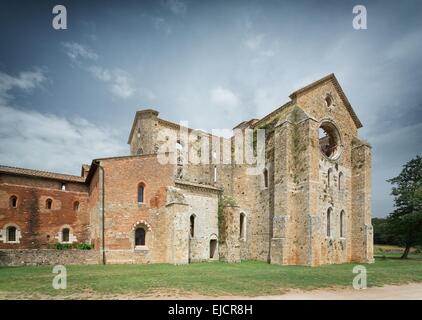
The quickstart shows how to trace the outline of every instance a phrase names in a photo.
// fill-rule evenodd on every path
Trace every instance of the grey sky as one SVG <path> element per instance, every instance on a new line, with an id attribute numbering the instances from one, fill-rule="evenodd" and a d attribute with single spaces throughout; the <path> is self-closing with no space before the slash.
<path id="1" fill-rule="evenodd" d="M 332 72 L 336 75 L 363 125 L 359 134 L 373 145 L 373 216 L 385 216 L 392 208 L 389 185 L 385 180 L 399 173 L 402 164 L 421 152 L 422 115 L 422 1 L 403 1 L 398 4 L 392 1 L 200 1 L 63 1 L 68 11 L 68 30 L 58 31 L 51 28 L 53 1 L 0 1 L 0 163 L 10 165 L 79 174 L 81 163 L 88 163 L 94 158 L 128 153 L 126 142 L 135 110 L 150 107 L 159 110 L 163 118 L 175 121 L 188 120 L 190 126 L 206 130 L 231 128 L 242 120 L 263 116 L 288 100 L 288 95 L 293 91 Z M 368 30 L 355 31 L 352 27 L 352 7 L 357 4 L 364 4 L 368 11 Z"/>

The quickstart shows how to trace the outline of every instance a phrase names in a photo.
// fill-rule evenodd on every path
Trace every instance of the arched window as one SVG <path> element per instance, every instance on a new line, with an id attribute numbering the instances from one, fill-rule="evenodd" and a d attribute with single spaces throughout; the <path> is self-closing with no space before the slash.
<path id="1" fill-rule="evenodd" d="M 62 231 L 62 237 L 61 241 L 64 242 L 69 242 L 70 240 L 70 229 L 68 228 L 63 228 Z"/>
<path id="2" fill-rule="evenodd" d="M 16 242 L 17 240 L 16 233 L 17 235 L 17 230 L 15 226 L 9 226 L 6 230 L 6 241 L 9 242 Z"/>
<path id="3" fill-rule="evenodd" d="M 268 170 L 265 168 L 263 171 L 264 183 L 264 187 L 267 188 L 268 186 Z"/>
<path id="4" fill-rule="evenodd" d="M 138 203 L 144 203 L 144 197 L 145 187 L 144 183 L 140 183 L 138 186 Z"/>
<path id="5" fill-rule="evenodd" d="M 338 187 L 339 191 L 341 191 L 343 187 L 343 173 L 341 172 L 339 173 L 338 182 Z"/>
<path id="6" fill-rule="evenodd" d="M 78 211 L 79 209 L 79 202 L 77 201 L 75 201 L 73 205 L 73 207 L 74 211 Z"/>
<path id="7" fill-rule="evenodd" d="M 217 166 L 214 166 L 214 180 L 213 178 L 214 182 L 217 182 Z"/>
<path id="8" fill-rule="evenodd" d="M 146 233 L 144 228 L 140 227 L 135 230 L 135 246 L 145 246 L 145 239 Z"/>
<path id="9" fill-rule="evenodd" d="M 195 228 L 195 216 L 193 213 L 190 217 L 190 235 L 193 239 L 194 236 Z"/>
<path id="10" fill-rule="evenodd" d="M 330 237 L 331 235 L 331 220 L 332 210 L 330 207 L 327 211 L 327 215 L 326 228 L 326 233 L 327 237 Z"/>
<path id="11" fill-rule="evenodd" d="M 332 173 L 332 169 L 330 168 L 327 173 L 327 184 L 329 188 L 331 185 Z"/>
<path id="12" fill-rule="evenodd" d="M 240 239 L 244 239 L 245 237 L 245 214 L 243 213 L 240 214 L 239 235 Z"/>
<path id="13" fill-rule="evenodd" d="M 16 208 L 17 206 L 17 197 L 13 195 L 13 196 L 10 197 L 10 199 L 9 203 L 11 208 Z"/>
<path id="14" fill-rule="evenodd" d="M 46 201 L 46 209 L 52 209 L 52 201 L 53 203 L 52 199 L 48 198 Z"/>
<path id="15" fill-rule="evenodd" d="M 340 214 L 340 237 L 344 238 L 345 236 L 345 213 L 343 209 Z"/>
<path id="16" fill-rule="evenodd" d="M 325 99 L 325 100 L 327 107 L 332 107 L 333 105 L 333 100 L 332 96 L 328 94 Z"/>

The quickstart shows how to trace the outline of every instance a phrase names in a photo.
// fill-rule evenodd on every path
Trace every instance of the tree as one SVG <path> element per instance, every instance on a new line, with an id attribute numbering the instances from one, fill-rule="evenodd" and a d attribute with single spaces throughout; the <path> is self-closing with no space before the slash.
<path id="1" fill-rule="evenodd" d="M 398 176 L 388 180 L 387 181 L 393 184 L 392 193 L 394 197 L 395 209 L 387 218 L 387 227 L 390 234 L 397 242 L 405 247 L 405 249 L 401 258 L 406 260 L 411 247 L 415 245 L 422 244 L 422 158 L 418 155 L 416 158 L 411 160 L 404 165 L 402 171 Z"/>

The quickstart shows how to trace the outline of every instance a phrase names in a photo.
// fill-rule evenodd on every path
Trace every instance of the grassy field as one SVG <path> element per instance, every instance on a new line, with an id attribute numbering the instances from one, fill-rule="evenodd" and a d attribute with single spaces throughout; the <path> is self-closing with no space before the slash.
<path id="1" fill-rule="evenodd" d="M 328 265 L 319 267 L 285 266 L 272 265 L 255 261 L 245 261 L 239 264 L 228 264 L 220 262 L 201 263 L 179 266 L 165 264 L 145 265 L 101 265 L 67 266 L 67 290 L 53 290 L 52 285 L 53 276 L 52 267 L 47 266 L 27 267 L 0 267 L 0 295 L 4 298 L 32 298 L 54 296 L 77 298 L 98 297 L 114 295 L 136 296 L 163 295 L 174 293 L 212 295 L 244 295 L 249 296 L 273 294 L 280 294 L 290 289 L 296 288 L 306 290 L 339 286 L 350 287 L 354 276 L 352 269 L 357 264 Z M 399 284 L 411 282 L 422 282 L 422 255 L 410 255 L 409 260 L 401 260 L 391 256 L 378 258 L 374 264 L 366 265 L 368 277 L 368 286 L 380 286 L 386 284 Z"/>

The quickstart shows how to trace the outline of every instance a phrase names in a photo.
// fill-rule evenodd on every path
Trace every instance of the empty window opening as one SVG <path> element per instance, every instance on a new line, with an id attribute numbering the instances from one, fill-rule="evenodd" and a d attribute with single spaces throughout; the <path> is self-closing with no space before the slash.
<path id="1" fill-rule="evenodd" d="M 17 197 L 15 196 L 11 196 L 10 199 L 10 207 L 12 208 L 16 208 L 17 206 Z"/>
<path id="2" fill-rule="evenodd" d="M 66 190 L 66 185 L 67 184 L 63 183 L 61 185 L 61 190 L 64 191 Z"/>
<path id="3" fill-rule="evenodd" d="M 62 242 L 69 242 L 70 240 L 70 229 L 68 228 L 63 228 L 62 231 Z"/>
<path id="4" fill-rule="evenodd" d="M 325 100 L 327 107 L 332 107 L 333 105 L 333 100 L 332 96 L 328 94 L 325 99 Z"/>
<path id="5" fill-rule="evenodd" d="M 145 246 L 145 239 L 146 233 L 144 228 L 140 227 L 141 228 L 137 228 L 135 232 L 135 246 Z"/>
<path id="6" fill-rule="evenodd" d="M 330 187 L 331 185 L 332 173 L 332 169 L 330 168 L 327 173 L 327 186 Z"/>
<path id="7" fill-rule="evenodd" d="M 193 239 L 194 236 L 195 228 L 195 215 L 191 215 L 190 218 L 190 235 Z"/>
<path id="8" fill-rule="evenodd" d="M 145 185 L 142 183 L 141 182 L 138 186 L 138 203 L 144 203 L 144 199 Z"/>
<path id="9" fill-rule="evenodd" d="M 217 245 L 217 240 L 213 239 L 211 240 L 210 241 L 210 259 L 213 259 L 214 258 Z"/>
<path id="10" fill-rule="evenodd" d="M 264 183 L 264 187 L 267 188 L 268 186 L 268 170 L 265 168 L 263 171 Z"/>
<path id="11" fill-rule="evenodd" d="M 80 205 L 78 201 L 75 201 L 73 205 L 73 207 L 74 211 L 78 211 L 79 209 L 79 205 Z"/>
<path id="12" fill-rule="evenodd" d="M 319 131 L 319 139 L 320 149 L 323 154 L 327 157 L 331 159 L 335 158 L 339 155 L 340 149 L 340 136 L 338 131 L 334 125 L 330 122 L 325 122 L 320 125 Z"/>
<path id="13" fill-rule="evenodd" d="M 338 182 L 338 190 L 341 191 L 343 187 L 343 173 L 341 172 L 339 173 Z"/>
<path id="14" fill-rule="evenodd" d="M 326 227 L 326 231 L 327 237 L 330 237 L 331 235 L 331 216 L 332 210 L 330 207 L 327 211 L 327 216 Z"/>
<path id="15" fill-rule="evenodd" d="M 51 200 L 50 198 L 46 200 L 46 209 L 52 209 L 52 201 L 53 203 L 52 198 Z"/>
<path id="16" fill-rule="evenodd" d="M 240 222 L 239 229 L 240 227 L 239 233 L 240 231 L 239 235 L 240 239 L 244 239 L 245 237 L 245 215 L 246 214 L 242 213 L 240 215 Z"/>
<path id="17" fill-rule="evenodd" d="M 340 214 L 340 237 L 344 238 L 345 236 L 345 213 L 343 209 Z"/>
<path id="18" fill-rule="evenodd" d="M 7 242 L 16 242 L 16 235 L 17 231 L 16 227 L 12 226 L 9 226 L 6 231 Z"/>
<path id="19" fill-rule="evenodd" d="M 217 166 L 214 166 L 214 176 L 213 181 L 216 182 L 217 182 Z"/>

